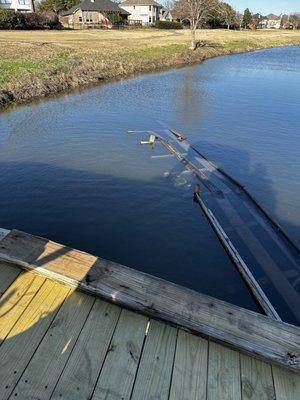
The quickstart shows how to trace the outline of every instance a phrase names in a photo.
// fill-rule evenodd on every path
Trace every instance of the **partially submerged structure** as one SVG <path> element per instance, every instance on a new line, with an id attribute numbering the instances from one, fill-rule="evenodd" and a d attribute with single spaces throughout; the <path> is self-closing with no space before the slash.
<path id="1" fill-rule="evenodd" d="M 259 304 L 261 313 L 250 311 L 195 291 L 121 265 L 24 232 L 0 230 L 0 399 L 11 399 L 74 400 L 128 399 L 137 400 L 297 400 L 300 392 L 300 327 L 282 322 L 282 314 L 296 321 L 300 321 L 299 300 L 299 250 L 242 186 L 214 163 L 208 160 L 180 134 L 172 129 L 159 134 L 151 131 L 149 140 L 140 143 L 153 145 L 158 140 L 200 179 L 203 189 L 196 196 L 203 211 L 224 247 Z M 281 295 L 281 306 L 275 309 L 270 302 L 276 292 Z M 240 255 L 234 245 L 241 237 L 244 245 Z M 247 264 L 254 268 L 259 265 L 259 283 Z M 270 280 L 265 282 L 263 272 Z"/>
<path id="2" fill-rule="evenodd" d="M 77 29 L 84 29 L 100 27 L 110 27 L 115 22 L 125 21 L 131 13 L 122 8 L 116 3 L 110 0 L 82 0 L 81 2 L 70 9 L 62 13 L 59 18 L 60 22 L 66 27 Z"/>
<path id="3" fill-rule="evenodd" d="M 193 291 L 160 279 L 35 236 L 15 231 L 4 232 L 0 241 L 0 333 L 0 399 L 11 399 L 101 399 L 166 400 L 201 399 L 218 400 L 265 399 L 296 400 L 300 392 L 300 330 L 296 327 Z"/>

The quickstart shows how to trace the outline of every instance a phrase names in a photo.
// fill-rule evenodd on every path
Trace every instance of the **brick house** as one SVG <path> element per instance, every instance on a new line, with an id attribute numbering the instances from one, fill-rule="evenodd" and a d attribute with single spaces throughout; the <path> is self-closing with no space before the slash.
<path id="1" fill-rule="evenodd" d="M 77 29 L 83 29 L 93 27 L 111 27 L 111 20 L 117 17 L 121 20 L 126 20 L 130 13 L 120 7 L 115 3 L 109 0 L 83 0 L 78 4 L 74 6 L 70 9 L 62 13 L 59 17 L 59 19 L 63 26 L 72 28 Z"/>

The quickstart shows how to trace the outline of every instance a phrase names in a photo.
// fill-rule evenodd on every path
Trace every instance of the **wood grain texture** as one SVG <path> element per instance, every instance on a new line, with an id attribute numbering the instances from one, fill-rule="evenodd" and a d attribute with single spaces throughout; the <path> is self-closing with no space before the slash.
<path id="1" fill-rule="evenodd" d="M 9 287 L 0 300 L 0 344 L 1 344 L 26 308 L 30 303 L 44 282 L 45 279 L 29 272 L 22 272 Z"/>
<path id="2" fill-rule="evenodd" d="M 71 289 L 51 281 L 46 281 L 31 302 L 7 336 L 0 348 L 0 383 L 0 400 L 6 400 L 10 395 L 26 367 L 56 315 L 59 308 Z"/>
<path id="3" fill-rule="evenodd" d="M 81 252 L 17 231 L 11 231 L 0 243 L 0 257 L 12 258 L 24 268 L 74 286 L 79 289 L 96 295 L 119 305 L 189 330 L 221 342 L 260 358 L 285 366 L 296 371 L 300 371 L 300 328 L 277 321 L 251 311 L 230 304 L 177 285 L 106 260 L 100 259 L 85 253 Z"/>
<path id="4" fill-rule="evenodd" d="M 216 343 L 210 342 L 209 347 L 208 374 L 207 400 L 241 400 L 240 366 L 239 357 L 239 353 Z"/>
<path id="5" fill-rule="evenodd" d="M 92 395 L 98 377 L 116 325 L 121 311 L 121 309 L 115 306 L 97 299 L 86 322 L 72 353 L 59 380 L 51 399 L 54 400 L 75 400 L 90 399 Z"/>
<path id="6" fill-rule="evenodd" d="M 170 400 L 206 400 L 207 382 L 208 347 L 208 341 L 179 329 L 176 351 L 172 381 L 170 395 Z"/>
<path id="7" fill-rule="evenodd" d="M 148 333 L 142 355 L 131 400 L 151 400 L 153 399 L 168 400 L 175 352 L 177 333 L 177 329 L 161 323 L 157 321 L 151 320 Z"/>
<path id="8" fill-rule="evenodd" d="M 94 302 L 94 297 L 76 292 L 73 292 L 65 301 L 58 312 L 29 363 L 22 375 L 11 396 L 10 399 L 16 398 L 23 400 L 32 400 L 35 396 L 41 400 L 45 400 L 49 399 L 68 359 L 69 356 Z"/>
<path id="9" fill-rule="evenodd" d="M 148 319 L 142 316 L 127 310 L 122 310 L 120 318 L 114 334 L 98 381 L 92 399 L 95 400 L 110 400 L 121 399 L 125 400 L 129 399 L 136 374 L 138 366 L 145 335 Z"/>
<path id="10" fill-rule="evenodd" d="M 300 400 L 300 374 L 291 373 L 284 369 L 276 366 L 272 366 L 276 398 L 276 400 Z"/>
<path id="11" fill-rule="evenodd" d="M 242 396 L 243 400 L 275 400 L 275 393 L 272 376 L 271 365 L 261 361 L 245 355 L 241 355 L 241 374 L 242 392 Z"/>
<path id="12" fill-rule="evenodd" d="M 8 287 L 12 284 L 19 274 L 20 274 L 21 270 L 19 267 L 7 264 L 0 261 L 0 297 L 1 297 Z"/>

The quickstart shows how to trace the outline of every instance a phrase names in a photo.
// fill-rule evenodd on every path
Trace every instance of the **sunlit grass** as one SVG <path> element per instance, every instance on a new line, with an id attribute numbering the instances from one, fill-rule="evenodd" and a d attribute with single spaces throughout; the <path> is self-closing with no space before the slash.
<path id="1" fill-rule="evenodd" d="M 197 30 L 197 36 L 203 45 L 193 52 L 189 50 L 190 34 L 188 29 L 178 30 L 134 29 L 132 30 L 118 30 L 106 31 L 102 30 L 72 31 L 0 31 L 0 96 L 1 90 L 7 90 L 14 95 L 15 100 L 28 98 L 43 95 L 69 87 L 82 85 L 100 80 L 129 75 L 138 72 L 161 69 L 191 63 L 199 62 L 206 58 L 217 55 L 283 45 L 300 44 L 300 31 L 268 30 L 246 31 L 216 30 Z M 35 86 L 39 85 L 39 90 L 35 94 Z M 51 88 L 47 81 L 51 80 Z"/>

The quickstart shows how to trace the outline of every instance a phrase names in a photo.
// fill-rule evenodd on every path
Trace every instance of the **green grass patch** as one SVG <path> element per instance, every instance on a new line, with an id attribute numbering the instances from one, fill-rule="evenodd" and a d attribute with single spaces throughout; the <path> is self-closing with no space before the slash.
<path id="1" fill-rule="evenodd" d="M 33 74 L 39 77 L 43 76 L 44 70 L 50 67 L 63 67 L 69 58 L 68 52 L 62 52 L 53 58 L 46 61 L 34 61 L 22 60 L 4 61 L 0 61 L 0 85 L 7 83 L 20 78 L 26 74 Z"/>

